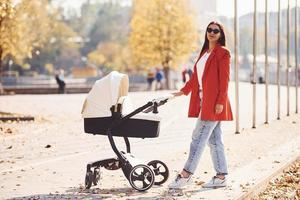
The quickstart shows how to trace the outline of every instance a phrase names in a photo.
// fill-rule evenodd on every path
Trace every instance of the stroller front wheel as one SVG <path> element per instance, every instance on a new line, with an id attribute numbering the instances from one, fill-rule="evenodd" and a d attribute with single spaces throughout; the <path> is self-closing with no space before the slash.
<path id="1" fill-rule="evenodd" d="M 145 191 L 152 187 L 153 183 L 154 183 L 155 177 L 153 170 L 148 166 L 143 164 L 138 164 L 140 165 L 137 165 L 130 170 L 129 177 L 129 182 L 131 186 L 135 189 L 139 191 Z"/>

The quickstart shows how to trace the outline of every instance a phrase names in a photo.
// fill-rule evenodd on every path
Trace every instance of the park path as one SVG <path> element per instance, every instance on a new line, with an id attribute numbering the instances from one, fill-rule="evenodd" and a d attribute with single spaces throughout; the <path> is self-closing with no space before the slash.
<path id="1" fill-rule="evenodd" d="M 195 123 L 195 119 L 187 119 L 188 97 L 177 98 L 160 107 L 161 125 L 160 137 L 153 139 L 132 139 L 132 152 L 138 157 L 146 161 L 157 159 L 164 161 L 172 172 L 169 181 L 161 187 L 154 187 L 145 193 L 140 193 L 131 189 L 129 184 L 120 171 L 103 171 L 103 177 L 100 185 L 87 191 L 82 189 L 87 162 L 104 158 L 114 156 L 106 136 L 95 136 L 83 133 L 83 122 L 80 115 L 81 107 L 86 94 L 58 95 L 26 95 L 4 96 L 0 97 L 0 110 L 33 115 L 38 118 L 36 122 L 0 124 L 2 129 L 0 137 L 0 199 L 14 198 L 18 197 L 63 198 L 127 199 L 200 199 L 234 199 L 253 185 L 270 172 L 291 159 L 300 154 L 300 116 L 292 114 L 295 107 L 294 89 L 291 87 L 291 116 L 286 118 L 286 92 L 283 86 L 281 101 L 282 120 L 277 121 L 276 100 L 276 87 L 270 86 L 270 121 L 269 125 L 264 125 L 264 85 L 258 85 L 257 129 L 251 129 L 252 123 L 252 109 L 251 84 L 241 83 L 240 88 L 240 106 L 241 134 L 235 134 L 235 122 L 223 122 L 224 138 L 230 173 L 230 183 L 227 188 L 209 191 L 202 190 L 198 183 L 208 180 L 213 174 L 208 148 L 205 152 L 195 176 L 194 183 L 187 189 L 177 194 L 173 194 L 168 191 L 166 186 L 171 181 L 186 159 L 192 131 Z M 144 92 L 130 93 L 129 95 L 137 107 L 156 97 L 162 97 L 171 91 L 160 91 L 158 92 Z M 234 113 L 234 83 L 231 83 L 229 93 Z M 123 143 L 118 143 L 120 147 L 124 147 Z"/>

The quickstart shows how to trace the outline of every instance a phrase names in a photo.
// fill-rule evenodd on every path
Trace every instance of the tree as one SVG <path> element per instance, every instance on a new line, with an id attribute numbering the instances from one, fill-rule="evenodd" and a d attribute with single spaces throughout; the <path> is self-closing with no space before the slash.
<path id="1" fill-rule="evenodd" d="M 47 9 L 47 0 L 23 0 L 18 2 L 14 7 L 11 0 L 2 0 L 0 3 L 0 11 L 1 15 L 0 22 L 0 62 L 1 72 L 3 69 L 3 61 L 6 59 L 13 59 L 17 63 L 21 64 L 24 58 L 32 58 L 32 52 L 37 48 L 41 48 L 47 41 L 49 34 L 48 34 L 50 29 L 49 25 L 49 21 Z"/>
<path id="2" fill-rule="evenodd" d="M 24 32 L 26 36 L 24 36 L 23 40 L 27 40 L 30 45 L 31 43 L 30 49 L 26 49 L 30 53 L 25 62 L 32 66 L 31 70 L 34 70 L 43 73 L 48 72 L 44 66 L 48 63 L 52 63 L 59 67 L 63 67 L 77 65 L 80 59 L 79 46 L 76 41 L 77 34 L 63 21 L 62 12 L 61 10 L 54 7 L 47 3 L 47 0 L 23 0 L 17 8 L 20 12 L 20 16 L 26 25 L 24 28 Z M 66 56 L 68 52 L 69 56 Z"/>
<path id="3" fill-rule="evenodd" d="M 100 43 L 109 42 L 120 43 L 118 44 L 122 45 L 126 44 L 128 36 L 129 30 L 128 26 L 130 19 L 130 13 L 131 7 L 122 6 L 118 1 L 114 2 L 111 0 L 109 0 L 96 5 L 98 6 L 97 15 L 93 25 L 90 29 L 89 34 L 85 37 L 89 38 L 89 42 L 85 43 L 85 45 L 82 49 L 83 55 L 87 55 L 90 52 L 95 50 Z M 85 8 L 86 9 L 90 8 L 87 5 Z M 90 7 L 91 12 L 95 12 Z"/>
<path id="4" fill-rule="evenodd" d="M 12 4 L 12 0 L 2 0 L 0 3 L 0 80 L 1 80 L 3 68 L 3 62 L 4 58 L 10 54 L 14 55 L 16 51 L 17 50 L 15 45 L 18 41 L 17 40 L 19 39 L 18 34 L 20 33 L 17 24 L 15 16 L 15 10 Z"/>
<path id="5" fill-rule="evenodd" d="M 170 67 L 177 68 L 179 63 L 180 63 L 186 59 L 188 55 L 196 49 L 197 37 L 197 31 L 193 19 L 192 13 L 185 0 L 149 0 L 147 1 L 133 0 L 133 16 L 131 22 L 131 30 L 129 42 L 131 48 L 133 61 L 134 64 L 146 68 L 161 63 L 163 67 L 167 82 L 166 86 L 169 90 L 169 73 Z"/>
<path id="6" fill-rule="evenodd" d="M 44 47 L 39 49 L 40 55 L 33 58 L 28 61 L 31 63 L 35 63 L 38 68 L 39 66 L 39 71 L 44 70 L 45 63 L 52 63 L 59 68 L 63 67 L 66 69 L 69 67 L 73 67 L 74 65 L 79 66 L 81 57 L 79 49 L 81 42 L 81 37 L 78 37 L 77 33 L 72 30 L 68 25 L 59 19 L 60 13 L 59 13 L 49 15 L 50 20 L 49 27 L 50 27 L 47 45 L 44 45 Z"/>
<path id="7" fill-rule="evenodd" d="M 70 14 L 66 22 L 84 38 L 84 45 L 81 50 L 82 54 L 87 57 L 88 64 L 97 67 L 105 68 L 108 70 L 128 70 L 131 65 L 131 58 L 127 43 L 128 43 L 129 27 L 131 7 L 123 4 L 121 0 L 116 1 L 112 0 L 102 1 L 88 1 L 81 5 L 81 15 Z"/>
<path id="8" fill-rule="evenodd" d="M 75 59 L 64 56 L 60 56 L 62 51 L 65 50 L 72 53 L 72 55 L 76 56 L 80 59 L 79 45 L 76 41 L 77 34 L 68 26 L 64 23 L 62 15 L 60 10 L 50 5 L 47 0 L 21 0 L 14 4 L 13 5 L 12 0 L 1 0 L 0 5 L 0 46 L 1 70 L 3 70 L 5 63 L 8 63 L 8 60 L 14 60 L 15 63 L 21 66 L 25 66 L 24 64 L 30 64 L 26 66 L 32 66 L 31 70 L 42 72 L 46 71 L 44 68 L 46 63 L 60 64 L 64 66 L 64 63 L 72 63 Z"/>
<path id="9" fill-rule="evenodd" d="M 117 43 L 111 42 L 104 42 L 99 44 L 96 50 L 89 53 L 88 56 L 88 61 L 89 63 L 98 67 L 103 67 L 110 70 L 115 70 L 124 71 L 129 70 L 130 66 L 130 57 L 128 54 L 128 50 L 126 46 L 124 47 Z"/>
<path id="10" fill-rule="evenodd" d="M 97 50 L 90 52 L 87 57 L 88 57 L 88 63 L 91 65 L 98 67 L 104 64 L 105 60 L 105 56 L 100 52 Z"/>
<path id="11" fill-rule="evenodd" d="M 21 65 L 24 69 L 30 67 L 26 70 L 32 70 L 31 65 L 33 64 L 29 61 L 33 60 L 33 63 L 36 64 L 35 59 L 37 57 L 39 57 L 41 50 L 48 41 L 49 40 L 51 27 L 50 26 L 51 21 L 48 14 L 48 4 L 47 0 L 22 0 L 15 6 L 16 12 L 16 19 L 18 23 L 17 25 L 21 31 L 19 35 L 20 39 L 16 45 L 18 47 L 19 55 L 14 55 L 13 58 L 15 62 Z M 37 67 L 36 65 L 33 66 Z"/>

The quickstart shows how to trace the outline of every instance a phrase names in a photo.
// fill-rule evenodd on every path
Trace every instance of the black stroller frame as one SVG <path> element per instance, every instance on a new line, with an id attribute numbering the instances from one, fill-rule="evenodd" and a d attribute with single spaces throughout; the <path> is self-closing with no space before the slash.
<path id="1" fill-rule="evenodd" d="M 107 130 L 107 135 L 112 148 L 114 152 L 117 156 L 117 158 L 110 158 L 88 163 L 87 168 L 85 179 L 85 186 L 88 190 L 92 185 L 96 185 L 100 180 L 101 173 L 100 172 L 100 167 L 103 167 L 108 170 L 116 170 L 121 168 L 125 176 L 133 188 L 139 191 L 145 191 L 149 189 L 154 185 L 160 185 L 166 182 L 169 176 L 169 172 L 168 168 L 164 162 L 157 160 L 150 161 L 147 165 L 140 162 L 131 154 L 130 143 L 128 137 L 123 137 L 126 145 L 126 152 L 118 150 L 113 137 L 113 133 L 116 127 L 118 127 L 127 120 L 137 114 L 142 112 L 147 113 L 149 112 L 158 113 L 158 106 L 165 104 L 169 100 L 167 98 L 163 100 L 155 100 L 151 101 L 137 109 L 125 116 L 122 116 L 121 111 L 122 105 L 118 104 L 110 108 L 112 115 L 113 122 Z"/>

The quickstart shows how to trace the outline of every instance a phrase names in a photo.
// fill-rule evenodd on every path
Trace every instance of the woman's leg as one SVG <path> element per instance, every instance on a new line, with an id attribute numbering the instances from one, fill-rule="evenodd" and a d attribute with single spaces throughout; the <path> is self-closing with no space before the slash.
<path id="1" fill-rule="evenodd" d="M 188 159 L 185 164 L 184 168 L 180 174 L 176 177 L 174 181 L 169 184 L 169 189 L 181 188 L 185 186 L 190 182 L 191 182 L 191 176 L 195 171 L 199 162 L 201 156 L 203 152 L 207 142 L 213 130 L 218 123 L 219 122 L 213 121 L 202 121 L 198 118 L 197 123 L 192 135 L 192 141 L 190 145 L 190 150 Z"/>
<path id="2" fill-rule="evenodd" d="M 215 170 L 217 174 L 221 178 L 228 174 L 227 165 L 222 138 L 221 122 L 219 122 L 214 129 L 209 139 L 209 143 L 211 155 L 214 167 Z"/>
<path id="3" fill-rule="evenodd" d="M 189 172 L 187 173 L 193 174 L 197 168 L 198 164 L 208 140 L 214 129 L 217 125 L 219 121 L 203 121 L 199 119 L 198 118 L 197 123 L 192 135 L 192 141 L 190 145 L 190 150 L 188 159 L 185 164 L 184 169 L 184 171 Z"/>

